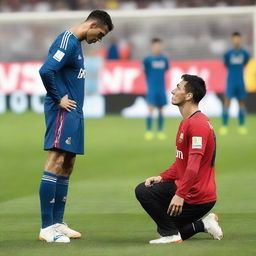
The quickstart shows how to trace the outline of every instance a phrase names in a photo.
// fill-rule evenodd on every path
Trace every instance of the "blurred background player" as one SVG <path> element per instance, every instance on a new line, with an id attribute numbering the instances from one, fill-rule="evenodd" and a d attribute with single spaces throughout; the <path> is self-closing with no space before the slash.
<path id="1" fill-rule="evenodd" d="M 168 59 L 162 54 L 162 40 L 158 38 L 154 38 L 151 42 L 151 51 L 152 55 L 149 56 L 144 59 L 143 63 L 147 84 L 147 96 L 146 96 L 148 104 L 148 116 L 146 120 L 146 128 L 145 139 L 150 140 L 154 138 L 154 133 L 152 132 L 153 114 L 154 109 L 157 108 L 158 111 L 157 130 L 158 131 L 157 136 L 160 140 L 166 139 L 166 135 L 163 133 L 164 121 L 163 110 L 163 106 L 167 104 L 166 92 L 165 85 L 165 74 L 169 67 Z"/>
<path id="2" fill-rule="evenodd" d="M 223 115 L 222 126 L 220 129 L 220 135 L 226 135 L 228 132 L 229 110 L 230 104 L 232 98 L 237 98 L 239 105 L 239 115 L 238 113 L 239 124 L 238 133 L 243 135 L 248 133 L 246 126 L 245 125 L 246 110 L 245 105 L 245 99 L 247 96 L 244 80 L 244 68 L 248 62 L 250 57 L 248 52 L 242 46 L 242 41 L 241 36 L 239 32 L 234 32 L 232 35 L 232 44 L 233 48 L 227 51 L 224 56 L 224 63 L 227 69 L 228 74 L 227 75 L 227 80 L 223 111 Z"/>
<path id="3" fill-rule="evenodd" d="M 51 46 L 46 60 L 40 70 L 40 74 L 47 93 L 44 106 L 46 126 L 46 131 L 44 145 L 44 150 L 48 151 L 48 155 L 40 185 L 40 195 L 42 226 L 39 236 L 39 239 L 44 241 L 66 243 L 70 242 L 70 238 L 77 238 L 82 237 L 80 233 L 69 228 L 63 221 L 65 207 L 67 196 L 69 182 L 69 178 L 72 172 L 77 154 L 84 154 L 84 125 L 83 114 L 84 92 L 84 81 L 85 77 L 84 62 L 81 42 L 85 41 L 89 44 L 101 41 L 106 34 L 114 28 L 110 17 L 106 12 L 99 10 L 94 10 L 84 22 L 65 31 L 58 36 Z"/>

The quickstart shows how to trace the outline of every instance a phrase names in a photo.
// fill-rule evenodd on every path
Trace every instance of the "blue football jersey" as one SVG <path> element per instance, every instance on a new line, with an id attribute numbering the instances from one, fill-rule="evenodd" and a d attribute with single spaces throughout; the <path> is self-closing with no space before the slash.
<path id="1" fill-rule="evenodd" d="M 248 62 L 250 57 L 249 53 L 244 49 L 238 49 L 240 50 L 235 49 L 231 49 L 227 51 L 224 56 L 224 63 L 227 68 L 228 72 L 227 82 L 233 84 L 244 84 L 243 71 L 245 66 Z"/>
<path id="2" fill-rule="evenodd" d="M 83 54 L 82 50 L 81 43 L 78 39 L 71 31 L 65 31 L 57 37 L 51 46 L 49 50 L 48 56 L 46 60 L 41 68 L 39 72 L 41 76 L 42 80 L 47 92 L 45 99 L 45 111 L 51 110 L 55 110 L 60 109 L 58 105 L 60 100 L 63 96 L 68 95 L 68 98 L 76 101 L 77 105 L 77 112 L 83 117 L 84 90 L 85 84 L 84 86 L 85 74 Z"/>
<path id="3" fill-rule="evenodd" d="M 169 65 L 168 60 L 165 56 L 161 55 L 159 56 L 149 56 L 145 58 L 143 62 L 144 70 L 146 76 L 148 91 L 148 93 L 161 92 L 165 92 L 165 72 L 169 69 Z"/>

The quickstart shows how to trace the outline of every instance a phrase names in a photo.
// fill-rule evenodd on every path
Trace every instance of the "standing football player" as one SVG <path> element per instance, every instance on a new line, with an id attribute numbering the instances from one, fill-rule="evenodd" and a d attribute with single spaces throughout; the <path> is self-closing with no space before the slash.
<path id="1" fill-rule="evenodd" d="M 200 232 L 205 232 L 210 234 L 215 239 L 221 240 L 223 234 L 218 222 L 217 214 L 211 213 L 203 219 L 200 219 L 211 210 L 215 204 L 216 200 L 216 189 L 214 169 L 216 149 L 216 142 L 213 128 L 209 120 L 198 108 L 198 104 L 206 93 L 206 89 L 205 82 L 199 77 L 187 74 L 182 76 L 182 80 L 172 92 L 172 104 L 178 106 L 183 119 L 180 124 L 176 139 L 176 160 L 171 167 L 157 176 L 148 178 L 144 183 L 139 184 L 136 188 L 136 196 L 143 208 L 151 217 L 157 225 L 157 230 L 161 237 L 155 240 L 148 242 L 152 244 L 173 243 L 178 243 L 183 241 Z"/>
<path id="2" fill-rule="evenodd" d="M 158 38 L 153 38 L 151 44 L 151 50 L 152 54 L 144 59 L 143 63 L 147 84 L 147 96 L 146 96 L 148 104 L 148 116 L 146 120 L 146 127 L 145 140 L 150 140 L 154 138 L 154 133 L 152 132 L 153 114 L 154 109 L 157 108 L 158 112 L 157 129 L 158 130 L 157 137 L 161 140 L 167 139 L 163 131 L 164 121 L 163 110 L 163 106 L 167 104 L 165 84 L 165 74 L 169 67 L 168 59 L 162 54 L 162 40 Z"/>
<path id="3" fill-rule="evenodd" d="M 44 149 L 49 153 L 45 165 L 40 187 L 40 196 L 42 227 L 39 235 L 39 239 L 44 241 L 66 243 L 70 242 L 70 238 L 80 238 L 82 234 L 69 228 L 63 221 L 65 207 L 67 196 L 69 182 L 69 178 L 72 172 L 77 154 L 84 154 L 84 124 L 83 113 L 85 69 L 81 42 L 84 41 L 89 44 L 101 41 L 106 34 L 114 28 L 109 14 L 104 11 L 98 10 L 92 11 L 84 22 L 65 31 L 58 36 L 50 47 L 47 59 L 41 68 L 39 72 L 47 92 L 44 106 L 46 126 L 46 131 L 44 145 Z"/>
<path id="4" fill-rule="evenodd" d="M 226 135 L 228 132 L 229 110 L 230 104 L 232 98 L 237 98 L 239 105 L 239 115 L 238 113 L 239 124 L 238 133 L 244 135 L 248 132 L 245 126 L 246 109 L 245 108 L 245 100 L 247 96 L 244 80 L 244 68 L 248 62 L 250 58 L 249 53 L 242 47 L 242 43 L 241 36 L 239 32 L 234 32 L 232 35 L 232 42 L 233 48 L 227 51 L 224 56 L 224 63 L 227 69 L 228 74 L 227 77 L 227 82 L 224 102 L 222 122 L 222 126 L 220 129 L 220 135 Z"/>

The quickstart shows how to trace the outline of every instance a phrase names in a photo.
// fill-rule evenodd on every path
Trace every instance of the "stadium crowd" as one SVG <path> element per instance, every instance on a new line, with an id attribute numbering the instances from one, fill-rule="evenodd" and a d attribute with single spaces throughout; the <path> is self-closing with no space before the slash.
<path id="1" fill-rule="evenodd" d="M 229 6 L 240 6 L 255 5 L 256 1 L 254 0 L 206 0 L 208 1 L 200 0 L 158 0 L 160 1 L 152 0 L 0 0 L 0 12 L 11 12 L 30 11 L 41 12 L 54 11 L 77 10 L 104 9 L 129 9 L 152 8 L 175 8 L 198 7 L 206 7 Z"/>

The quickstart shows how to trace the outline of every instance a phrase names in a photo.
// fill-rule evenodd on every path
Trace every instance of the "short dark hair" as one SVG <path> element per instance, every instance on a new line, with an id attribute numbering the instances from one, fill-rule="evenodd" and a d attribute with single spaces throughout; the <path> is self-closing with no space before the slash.
<path id="1" fill-rule="evenodd" d="M 185 89 L 187 93 L 192 93 L 193 95 L 193 102 L 198 103 L 199 103 L 201 99 L 205 96 L 206 92 L 206 88 L 205 81 L 201 78 L 195 75 L 183 74 L 181 78 L 188 83 L 185 84 Z"/>
<path id="2" fill-rule="evenodd" d="M 109 31 L 113 30 L 114 26 L 111 19 L 110 15 L 106 12 L 102 10 L 95 10 L 91 12 L 87 18 L 86 21 L 91 20 L 97 20 L 99 26 L 107 26 Z"/>
<path id="3" fill-rule="evenodd" d="M 159 38 L 153 38 L 151 41 L 152 45 L 154 43 L 161 43 L 163 41 Z"/>
<path id="4" fill-rule="evenodd" d="M 241 36 L 240 32 L 236 31 L 232 33 L 232 37 L 237 36 L 241 37 Z"/>

